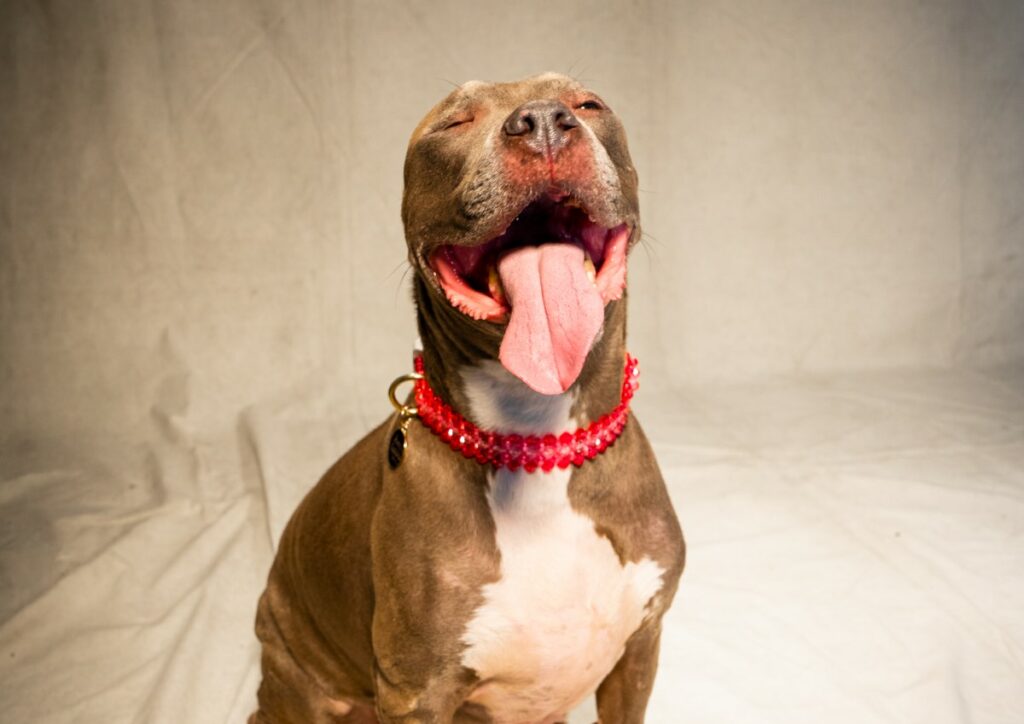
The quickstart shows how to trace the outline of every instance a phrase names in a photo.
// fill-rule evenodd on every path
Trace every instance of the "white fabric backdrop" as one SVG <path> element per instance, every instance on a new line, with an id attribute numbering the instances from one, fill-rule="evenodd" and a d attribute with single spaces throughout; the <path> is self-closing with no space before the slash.
<path id="1" fill-rule="evenodd" d="M 1024 358 L 1024 222 L 1018 204 L 1024 193 L 1024 35 L 1020 3 L 939 2 L 931 4 L 775 2 L 520 3 L 511 11 L 483 2 L 226 2 L 5 3 L 2 90 L 4 427 L 40 439 L 87 429 L 137 433 L 160 395 L 178 398 L 185 414 L 208 430 L 229 426 L 238 409 L 322 369 L 350 385 L 358 408 L 376 417 L 380 390 L 406 355 L 412 333 L 400 222 L 401 166 L 408 134 L 426 109 L 458 82 L 473 78 L 508 79 L 545 69 L 575 72 L 605 95 L 626 123 L 640 176 L 647 248 L 633 257 L 632 345 L 647 365 L 658 365 L 678 383 L 804 371 L 1007 362 Z"/>
<path id="2" fill-rule="evenodd" d="M 720 673 L 694 658 L 749 650 L 726 634 L 737 610 L 700 596 L 702 550 L 743 561 L 746 547 L 713 549 L 718 520 L 737 501 L 752 531 L 779 505 L 796 540 L 808 523 L 799 500 L 827 495 L 837 460 L 870 459 L 867 480 L 918 480 L 959 490 L 938 513 L 950 538 L 985 559 L 1005 590 L 973 580 L 953 605 L 943 595 L 880 600 L 866 615 L 882 619 L 894 611 L 956 611 L 944 656 L 930 659 L 911 644 L 903 677 L 888 676 L 806 700 L 806 712 L 835 711 L 846 695 L 874 712 L 849 721 L 925 721 L 922 695 L 903 707 L 872 701 L 940 671 L 938 688 L 950 694 L 981 675 L 994 682 L 941 721 L 1012 721 L 990 697 L 1022 710 L 1021 632 L 1002 611 L 1022 606 L 1020 508 L 1023 427 L 1020 376 L 999 371 L 1024 362 L 1024 5 L 1012 2 L 859 3 L 757 2 L 328 2 L 154 0 L 134 3 L 13 0 L 0 5 L 0 523 L 0 676 L 13 721 L 223 721 L 246 712 L 254 683 L 251 615 L 270 556 L 269 537 L 322 468 L 387 410 L 382 391 L 407 366 L 413 326 L 398 213 L 405 142 L 422 113 L 454 84 L 471 78 L 508 79 L 548 69 L 572 73 L 594 86 L 624 118 L 641 181 L 646 244 L 631 260 L 631 347 L 644 363 L 646 389 L 677 387 L 684 402 L 708 393 L 698 412 L 647 402 L 652 430 L 691 541 L 691 571 L 683 584 L 697 602 L 672 631 L 684 709 L 702 721 L 769 721 L 743 706 L 746 676 L 724 663 Z M 952 417 L 939 447 L 959 460 L 936 474 L 914 451 L 932 450 L 935 409 Z M 882 485 L 863 498 L 844 487 L 851 510 L 925 503 Z M 877 587 L 925 586 L 945 577 L 927 562 L 923 569 L 899 565 Z M 809 636 L 809 647 L 869 668 L 876 653 Z M 834 394 L 813 394 L 826 378 L 855 399 L 884 400 L 834 417 Z M 785 637 L 760 642 L 787 653 L 795 678 L 815 664 Z M 828 559 L 809 561 L 803 587 L 772 589 L 778 607 L 800 597 Z M 710 447 L 724 467 L 705 477 L 699 440 L 732 431 Z M 810 444 L 796 473 L 764 450 L 787 451 Z M 764 592 L 766 569 L 743 562 L 747 590 Z M 839 552 L 838 580 L 849 582 L 861 554 Z M 716 695 L 684 690 L 698 675 L 713 676 Z M 671 689 L 661 688 L 661 721 L 676 721 Z M 891 416 L 912 430 L 886 449 Z M 835 536 L 864 530 L 837 512 Z M 982 506 L 970 527 L 957 515 L 972 499 Z M 822 457 L 817 428 L 844 454 Z M 778 721 L 801 720 L 769 696 Z M 729 405 L 739 389 L 764 405 Z M 893 368 L 946 372 L 888 376 Z M 975 525 L 992 532 L 990 540 L 971 537 Z"/>

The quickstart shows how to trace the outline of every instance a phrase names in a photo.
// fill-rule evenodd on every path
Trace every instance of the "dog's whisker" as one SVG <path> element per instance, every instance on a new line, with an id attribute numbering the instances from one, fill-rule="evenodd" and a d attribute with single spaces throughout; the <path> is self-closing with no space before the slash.
<path id="1" fill-rule="evenodd" d="M 408 259 L 404 259 L 396 264 L 388 273 L 385 277 L 390 279 L 394 274 L 400 270 L 404 269 L 406 271 L 410 270 L 410 265 Z"/>

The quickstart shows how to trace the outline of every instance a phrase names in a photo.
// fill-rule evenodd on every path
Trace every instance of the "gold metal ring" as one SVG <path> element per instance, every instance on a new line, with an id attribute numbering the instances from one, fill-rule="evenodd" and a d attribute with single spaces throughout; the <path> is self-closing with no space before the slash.
<path id="1" fill-rule="evenodd" d="M 397 389 L 404 383 L 417 381 L 424 378 L 422 374 L 413 372 L 399 377 L 392 382 L 388 390 L 388 396 L 391 403 L 402 417 L 411 417 L 417 415 L 418 411 L 417 407 L 403 404 L 397 398 Z"/>

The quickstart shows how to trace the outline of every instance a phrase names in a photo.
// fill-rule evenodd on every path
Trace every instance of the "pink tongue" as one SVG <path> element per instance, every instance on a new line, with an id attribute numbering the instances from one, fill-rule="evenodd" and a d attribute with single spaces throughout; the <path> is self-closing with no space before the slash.
<path id="1" fill-rule="evenodd" d="M 538 246 L 524 247 L 510 252 L 499 261 L 498 271 L 511 307 L 511 315 L 500 349 L 499 357 L 503 366 L 535 390 L 544 394 L 556 394 L 566 391 L 577 378 L 592 344 L 603 323 L 604 304 L 599 292 L 584 270 L 583 250 L 569 243 L 551 243 Z"/>

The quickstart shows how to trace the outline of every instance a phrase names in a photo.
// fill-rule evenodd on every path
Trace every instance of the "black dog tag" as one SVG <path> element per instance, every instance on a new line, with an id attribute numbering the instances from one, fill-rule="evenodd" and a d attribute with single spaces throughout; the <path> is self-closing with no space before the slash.
<path id="1" fill-rule="evenodd" d="M 399 426 L 393 433 L 390 438 L 387 454 L 389 466 L 392 470 L 397 469 L 402 462 L 407 444 L 407 440 L 404 426 Z"/>

